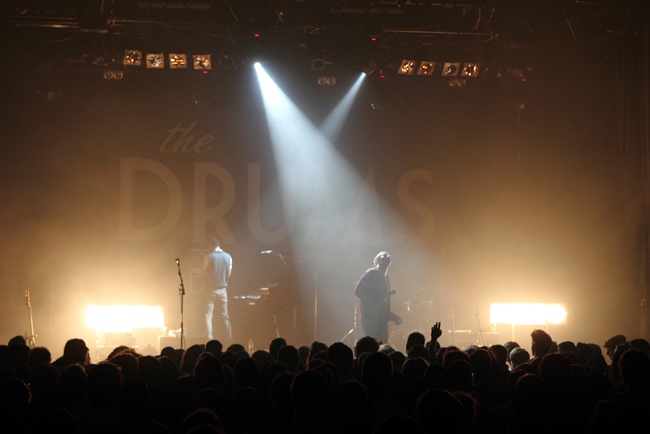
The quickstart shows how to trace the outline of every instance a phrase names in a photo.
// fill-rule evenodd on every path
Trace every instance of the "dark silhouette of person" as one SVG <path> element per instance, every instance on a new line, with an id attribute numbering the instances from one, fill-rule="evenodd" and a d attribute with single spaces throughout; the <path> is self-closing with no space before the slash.
<path id="1" fill-rule="evenodd" d="M 405 348 L 405 351 L 408 355 L 409 349 L 415 345 L 420 345 L 425 346 L 426 342 L 426 340 L 425 336 L 421 333 L 417 331 L 413 331 L 415 332 L 412 332 L 408 335 Z"/>
<path id="2" fill-rule="evenodd" d="M 531 360 L 527 363 L 531 366 L 533 373 L 538 373 L 539 369 L 539 365 L 544 355 L 550 352 L 553 345 L 552 337 L 542 329 L 536 329 L 531 332 Z"/>
<path id="3" fill-rule="evenodd" d="M 84 340 L 78 338 L 74 338 L 67 341 L 64 347 L 63 355 L 54 361 L 53 365 L 58 368 L 62 372 L 67 367 L 76 363 L 86 366 L 90 363 L 90 359 L 89 350 Z"/>
<path id="4" fill-rule="evenodd" d="M 206 298 L 205 313 L 205 323 L 207 336 L 207 340 L 214 340 L 213 326 L 215 325 L 214 318 L 215 314 L 219 319 L 218 326 L 218 330 L 223 336 L 222 340 L 229 343 L 232 339 L 232 329 L 228 309 L 228 294 L 227 290 L 232 270 L 232 258 L 230 254 L 224 251 L 221 247 L 219 238 L 215 237 L 211 237 L 208 242 L 208 247 L 209 251 L 204 257 L 201 273 L 201 277 L 204 283 L 204 289 Z"/>
<path id="5" fill-rule="evenodd" d="M 352 349 L 342 342 L 336 342 L 328 347 L 327 356 L 328 361 L 334 364 L 338 369 L 341 381 L 345 381 L 351 378 L 352 372 L 353 372 L 354 356 Z"/>
<path id="6" fill-rule="evenodd" d="M 367 269 L 362 275 L 355 288 L 355 295 L 359 298 L 360 304 L 360 312 L 362 327 L 366 335 L 376 338 L 381 343 L 388 344 L 388 322 L 393 320 L 397 326 L 402 322 L 401 318 L 391 311 L 391 295 L 394 293 L 390 290 L 390 286 L 387 274 L 391 264 L 391 259 L 389 253 L 385 251 L 381 251 L 373 259 L 374 267 Z"/>

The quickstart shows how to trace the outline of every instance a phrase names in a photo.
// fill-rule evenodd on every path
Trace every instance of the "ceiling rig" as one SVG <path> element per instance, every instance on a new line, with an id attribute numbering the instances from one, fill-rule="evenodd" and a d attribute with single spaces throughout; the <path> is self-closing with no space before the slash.
<path id="1" fill-rule="evenodd" d="M 205 61 L 197 61 L 191 56 L 208 56 L 211 67 L 232 68 L 245 59 L 260 55 L 269 55 L 281 61 L 301 61 L 307 65 L 315 59 L 325 59 L 331 63 L 369 72 L 381 69 L 403 75 L 426 76 L 443 74 L 445 63 L 469 62 L 481 71 L 488 67 L 482 46 L 493 45 L 503 48 L 591 44 L 622 34 L 636 36 L 650 25 L 650 0 L 554 0 L 337 0 L 86 0 L 6 0 L 0 3 L 0 48 L 4 57 L 31 64 L 37 63 L 81 69 L 109 68 L 116 70 L 134 66 L 167 70 L 181 64 L 206 71 Z M 124 54 L 128 49 L 141 53 L 138 65 L 124 63 Z M 184 52 L 185 64 L 172 56 Z"/>

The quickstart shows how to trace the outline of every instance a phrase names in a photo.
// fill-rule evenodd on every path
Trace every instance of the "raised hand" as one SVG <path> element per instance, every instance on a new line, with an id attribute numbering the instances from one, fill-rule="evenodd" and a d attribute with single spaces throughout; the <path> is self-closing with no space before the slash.
<path id="1" fill-rule="evenodd" d="M 436 340 L 442 335 L 441 324 L 440 322 L 437 322 L 432 326 L 431 331 L 431 341 Z"/>

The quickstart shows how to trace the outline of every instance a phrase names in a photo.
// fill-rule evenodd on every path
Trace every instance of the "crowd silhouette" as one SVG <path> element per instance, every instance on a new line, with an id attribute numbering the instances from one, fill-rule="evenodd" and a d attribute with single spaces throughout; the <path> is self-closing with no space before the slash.
<path id="1" fill-rule="evenodd" d="M 650 345 L 646 339 L 628 339 L 620 334 L 607 339 L 603 345 L 569 341 L 557 343 L 544 330 L 532 329 L 530 349 L 513 342 L 488 346 L 471 345 L 465 348 L 440 345 L 441 325 L 436 322 L 428 337 L 418 331 L 409 334 L 405 348 L 394 348 L 366 335 L 351 347 L 342 342 L 295 346 L 280 337 L 272 340 L 266 349 L 249 353 L 238 343 L 225 348 L 217 339 L 182 350 L 165 346 L 158 355 L 143 355 L 129 346 L 118 346 L 103 361 L 91 363 L 87 344 L 81 339 L 67 340 L 61 356 L 53 360 L 49 348 L 29 346 L 20 335 L 0 347 L 0 433 L 87 433 L 190 434 L 211 433 L 244 434 L 327 433 L 347 434 L 424 433 L 492 433 L 547 432 L 600 433 L 647 432 L 650 422 Z"/>

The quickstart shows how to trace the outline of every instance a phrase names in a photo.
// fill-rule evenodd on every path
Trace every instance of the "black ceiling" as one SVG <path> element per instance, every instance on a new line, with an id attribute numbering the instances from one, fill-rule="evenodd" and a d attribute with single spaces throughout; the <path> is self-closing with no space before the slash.
<path id="1" fill-rule="evenodd" d="M 305 58 L 336 57 L 343 63 L 354 57 L 362 64 L 373 58 L 384 58 L 393 54 L 398 58 L 412 52 L 416 55 L 427 56 L 427 50 L 434 45 L 438 53 L 446 47 L 454 47 L 479 58 L 488 45 L 504 49 L 546 46 L 578 46 L 591 45 L 623 35 L 639 35 L 650 23 L 650 0 L 443 0 L 192 0 L 181 1 L 145 0 L 11 0 L 0 2 L 2 47 L 5 58 L 79 68 L 107 67 L 111 63 L 119 64 L 125 48 L 163 52 L 182 51 L 204 51 L 218 58 L 223 56 L 242 57 L 265 51 L 277 56 Z"/>

